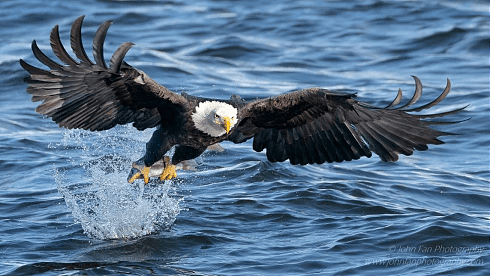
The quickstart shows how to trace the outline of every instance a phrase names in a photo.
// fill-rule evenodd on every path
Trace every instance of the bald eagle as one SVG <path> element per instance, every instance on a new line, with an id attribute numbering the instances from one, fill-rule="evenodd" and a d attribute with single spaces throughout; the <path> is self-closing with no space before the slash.
<path id="1" fill-rule="evenodd" d="M 226 140 L 241 143 L 253 138 L 253 150 L 260 152 L 265 149 L 267 158 L 270 162 L 281 162 L 287 160 L 292 164 L 308 164 L 356 160 L 363 156 L 370 157 L 374 151 L 384 161 L 396 161 L 399 154 L 410 155 L 416 150 L 426 150 L 429 144 L 443 144 L 437 137 L 451 133 L 428 128 L 433 124 L 456 123 L 452 122 L 436 122 L 427 119 L 456 113 L 466 107 L 436 114 L 416 115 L 412 113 L 435 106 L 446 97 L 450 90 L 449 79 L 443 93 L 431 102 L 416 108 L 408 108 L 421 97 L 422 87 L 420 80 L 415 76 L 416 89 L 412 99 L 406 104 L 396 108 L 402 97 L 400 89 L 393 102 L 386 107 L 380 108 L 355 100 L 356 94 L 339 93 L 320 88 L 310 88 L 269 98 L 246 101 L 234 95 L 228 101 L 198 97 L 183 93 L 179 95 L 158 84 L 146 74 L 122 60 L 133 44 L 127 41 L 116 50 L 107 66 L 103 56 L 103 43 L 111 21 L 104 22 L 97 30 L 93 42 L 94 62 L 89 59 L 82 45 L 81 28 L 84 16 L 80 16 L 72 25 L 70 43 L 77 60 L 68 54 L 61 42 L 57 25 L 52 29 L 50 37 L 51 47 L 54 53 L 64 65 L 60 65 L 41 52 L 34 39 L 32 46 L 33 55 L 50 70 L 40 69 L 20 60 L 20 65 L 31 75 L 24 80 L 29 84 L 27 91 L 35 102 L 42 101 L 35 111 L 52 118 L 61 127 L 100 131 L 109 129 L 119 124 L 131 123 L 139 130 L 157 127 L 147 145 L 145 155 L 136 162 L 142 165 L 127 178 L 129 182 L 142 177 L 148 184 L 150 167 L 158 161 L 165 163 L 159 180 L 176 178 L 175 166 L 181 162 L 198 157 L 210 146 Z M 175 145 L 175 150 L 172 158 L 164 155 Z"/>

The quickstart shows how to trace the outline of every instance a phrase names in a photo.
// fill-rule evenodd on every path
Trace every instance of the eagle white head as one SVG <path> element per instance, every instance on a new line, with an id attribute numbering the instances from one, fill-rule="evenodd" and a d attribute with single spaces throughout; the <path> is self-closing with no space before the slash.
<path id="1" fill-rule="evenodd" d="M 218 137 L 228 133 L 234 127 L 237 122 L 237 109 L 231 105 L 223 102 L 213 101 L 200 102 L 195 111 L 191 116 L 196 128 L 213 137 Z"/>

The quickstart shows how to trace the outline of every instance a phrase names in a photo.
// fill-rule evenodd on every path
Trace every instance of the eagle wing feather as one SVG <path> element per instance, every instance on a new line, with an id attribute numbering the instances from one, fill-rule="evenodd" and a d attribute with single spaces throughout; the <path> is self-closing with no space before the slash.
<path id="1" fill-rule="evenodd" d="M 80 128 L 95 131 L 110 129 L 116 125 L 131 123 L 140 130 L 157 126 L 161 121 L 161 115 L 159 109 L 171 105 L 183 106 L 187 101 L 185 98 L 168 90 L 154 81 L 144 73 L 129 65 L 123 61 L 124 56 L 134 43 L 128 42 L 122 44 L 115 52 L 110 61 L 110 68 L 106 66 L 103 55 L 103 43 L 112 21 L 107 21 L 101 24 L 94 37 L 93 44 L 93 52 L 95 63 L 90 60 L 83 48 L 81 34 L 81 27 L 84 16 L 80 16 L 73 24 L 71 29 L 70 42 L 75 56 L 81 61 L 77 61 L 69 55 L 63 46 L 59 36 L 58 25 L 51 30 L 50 41 L 53 52 L 64 65 L 59 64 L 48 57 L 39 49 L 34 40 L 32 44 L 32 49 L 36 58 L 50 69 L 50 71 L 34 67 L 20 59 L 20 65 L 31 74 L 26 80 L 29 85 L 27 92 L 31 94 L 33 101 L 42 101 L 35 111 L 50 117 L 61 126 L 68 128 Z"/>
<path id="2" fill-rule="evenodd" d="M 422 85 L 417 77 L 413 77 L 416 83 L 415 93 L 409 102 L 401 107 L 394 108 L 400 101 L 401 95 L 399 91 L 395 100 L 385 108 L 378 108 L 355 100 L 355 94 L 335 93 L 324 89 L 316 88 L 311 88 L 266 99 L 251 102 L 241 110 L 241 121 L 228 139 L 236 143 L 241 143 L 253 137 L 253 149 L 259 152 L 265 149 L 268 160 L 272 162 L 281 162 L 289 159 L 292 164 L 306 164 L 347 161 L 357 159 L 363 156 L 370 157 L 373 151 L 384 161 L 396 161 L 399 154 L 410 155 L 416 150 L 426 150 L 429 144 L 443 144 L 437 137 L 451 134 L 428 127 L 433 124 L 439 124 L 443 122 L 423 120 L 427 118 L 439 117 L 455 113 L 464 108 L 460 108 L 442 113 L 419 115 L 410 113 L 429 108 L 439 103 L 450 92 L 450 83 L 447 79 L 447 86 L 442 94 L 435 100 L 418 108 L 407 109 L 420 98 L 422 91 Z"/>

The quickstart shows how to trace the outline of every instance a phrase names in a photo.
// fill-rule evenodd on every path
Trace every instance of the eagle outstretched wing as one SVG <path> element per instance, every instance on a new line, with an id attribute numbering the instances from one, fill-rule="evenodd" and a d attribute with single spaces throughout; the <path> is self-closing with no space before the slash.
<path id="1" fill-rule="evenodd" d="M 349 161 L 365 156 L 370 157 L 373 151 L 384 161 L 394 161 L 398 160 L 398 154 L 411 155 L 414 150 L 426 150 L 428 144 L 442 144 L 438 137 L 449 133 L 429 128 L 430 125 L 448 123 L 423 120 L 427 118 L 440 117 L 458 112 L 465 107 L 443 113 L 424 115 L 410 114 L 434 106 L 444 99 L 450 90 L 450 83 L 447 79 L 447 85 L 443 93 L 435 100 L 418 108 L 408 109 L 421 97 L 422 87 L 419 78 L 415 77 L 416 89 L 413 98 L 406 104 L 398 108 L 392 108 L 400 102 L 401 96 L 401 90 L 390 105 L 385 108 L 377 108 L 355 100 L 355 94 L 336 93 L 318 88 L 311 88 L 249 103 L 242 111 L 242 119 L 229 139 L 237 144 L 253 137 L 253 149 L 260 152 L 265 148 L 268 160 L 272 162 L 281 162 L 289 159 L 292 164 L 300 164 Z"/>
<path id="2" fill-rule="evenodd" d="M 54 53 L 65 65 L 61 65 L 51 59 L 41 52 L 34 40 L 32 44 L 32 50 L 36 58 L 51 69 L 49 71 L 34 67 L 20 59 L 20 65 L 31 74 L 26 80 L 29 85 L 26 91 L 32 95 L 32 101 L 43 101 L 35 111 L 50 117 L 61 126 L 68 128 L 80 128 L 95 131 L 110 129 L 116 125 L 131 123 L 140 130 L 157 126 L 161 121 L 159 110 L 170 106 L 177 107 L 186 102 L 185 98 L 168 90 L 154 81 L 144 73 L 134 68 L 123 61 L 124 56 L 134 43 L 128 42 L 122 44 L 115 52 L 110 61 L 110 67 L 106 66 L 103 55 L 103 45 L 107 31 L 112 22 L 107 20 L 98 28 L 93 41 L 93 52 L 95 64 L 89 59 L 83 47 L 81 37 L 81 27 L 84 16 L 80 16 L 72 25 L 70 39 L 72 49 L 79 61 L 77 61 L 68 54 L 62 44 L 59 36 L 58 25 L 52 29 L 50 37 L 51 47 Z"/>

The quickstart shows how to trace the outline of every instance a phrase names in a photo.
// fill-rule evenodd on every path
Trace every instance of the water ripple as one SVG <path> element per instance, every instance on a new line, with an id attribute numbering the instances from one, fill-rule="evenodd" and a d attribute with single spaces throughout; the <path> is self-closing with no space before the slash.
<path id="1" fill-rule="evenodd" d="M 0 1 L 0 33 L 3 39 L 0 49 L 0 168 L 3 177 L 0 196 L 0 275 L 32 275 L 87 274 L 272 275 L 414 275 L 489 275 L 489 1 L 324 1 L 201 1 L 100 1 L 78 2 L 36 1 Z M 358 98 L 380 106 L 387 105 L 401 87 L 407 100 L 415 86 L 409 75 L 417 75 L 423 81 L 424 91 L 421 101 L 431 100 L 442 91 L 447 77 L 452 81 L 452 91 L 436 110 L 443 111 L 471 104 L 455 118 L 472 118 L 464 123 L 444 127 L 447 131 L 460 134 L 443 138 L 446 143 L 387 164 L 374 157 L 353 162 L 305 166 L 268 162 L 264 153 L 254 153 L 250 142 L 242 144 L 223 143 L 224 152 L 207 152 L 197 160 L 197 172 L 178 171 L 179 180 L 162 183 L 153 180 L 148 186 L 126 184 L 127 171 L 133 161 L 141 157 L 152 130 L 139 132 L 126 125 L 105 132 L 63 131 L 55 123 L 36 114 L 22 79 L 27 76 L 18 63 L 19 58 L 39 66 L 29 48 L 35 38 L 43 51 L 50 52 L 49 33 L 54 25 L 59 24 L 61 39 L 68 46 L 71 23 L 82 14 L 86 15 L 82 32 L 84 44 L 90 54 L 91 39 L 101 21 L 113 20 L 104 49 L 107 58 L 125 41 L 136 42 L 125 60 L 172 90 L 202 96 L 226 99 L 234 93 L 248 99 L 271 96 L 313 86 L 358 94 Z"/>

